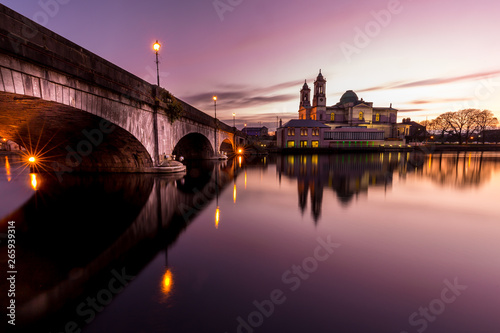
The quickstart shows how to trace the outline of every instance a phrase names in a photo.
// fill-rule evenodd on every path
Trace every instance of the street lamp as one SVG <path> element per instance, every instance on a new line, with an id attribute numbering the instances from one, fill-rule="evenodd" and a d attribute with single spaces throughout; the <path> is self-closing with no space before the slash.
<path id="1" fill-rule="evenodd" d="M 158 54 L 161 47 L 161 44 L 160 44 L 157 39 L 156 41 L 153 45 L 153 50 L 155 51 L 156 57 L 157 75 L 157 83 L 158 87 L 160 86 L 159 73 L 159 65 Z"/>
<path id="2" fill-rule="evenodd" d="M 215 94 L 213 97 L 214 105 L 215 123 L 215 136 L 214 134 L 215 142 L 215 148 L 214 150 L 216 156 L 218 154 L 217 137 L 217 124 L 216 107 L 217 97 Z"/>

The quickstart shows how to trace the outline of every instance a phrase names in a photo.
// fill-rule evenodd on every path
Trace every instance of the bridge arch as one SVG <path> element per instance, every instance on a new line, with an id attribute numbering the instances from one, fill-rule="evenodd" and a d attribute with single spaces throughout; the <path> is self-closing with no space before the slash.
<path id="1" fill-rule="evenodd" d="M 234 152 L 233 145 L 232 141 L 230 139 L 226 138 L 221 143 L 219 147 L 219 149 L 221 152 L 225 152 L 227 154 L 233 153 Z"/>
<path id="2" fill-rule="evenodd" d="M 173 150 L 173 154 L 177 156 L 182 156 L 187 159 L 206 159 L 211 157 L 214 153 L 213 147 L 209 139 L 204 135 L 200 133 L 195 132 L 191 132 L 180 139 L 175 146 Z"/>
<path id="3" fill-rule="evenodd" d="M 0 108 L 2 112 L 0 119 L 0 135 L 21 145 L 29 152 L 38 157 L 40 162 L 38 166 L 40 170 L 67 172 L 92 171 L 132 172 L 139 171 L 152 166 L 151 156 L 139 140 L 129 132 L 118 125 L 102 117 L 71 106 L 26 95 L 5 92 L 0 90 Z"/>

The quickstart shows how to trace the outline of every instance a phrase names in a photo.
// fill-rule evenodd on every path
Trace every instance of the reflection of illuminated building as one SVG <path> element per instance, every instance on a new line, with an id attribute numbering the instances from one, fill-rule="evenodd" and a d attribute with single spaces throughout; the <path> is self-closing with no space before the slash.
<path id="1" fill-rule="evenodd" d="M 321 215 L 321 210 L 324 188 L 330 189 L 335 193 L 337 198 L 342 205 L 348 205 L 354 198 L 367 193 L 369 188 L 378 187 L 386 190 L 392 186 L 392 178 L 395 171 L 399 173 L 399 179 L 404 179 L 409 176 L 429 178 L 443 186 L 464 187 L 477 186 L 490 178 L 493 173 L 500 165 L 500 158 L 496 154 L 461 152 L 454 154 L 427 155 L 419 153 L 398 153 L 343 154 L 327 155 L 284 155 L 277 159 L 277 171 L 281 179 L 282 174 L 288 177 L 297 179 L 298 205 L 303 215 L 307 207 L 308 197 L 311 203 L 311 213 L 316 223 Z"/>
<path id="2" fill-rule="evenodd" d="M 457 152 L 452 154 L 429 155 L 421 158 L 423 160 L 417 160 L 417 168 L 413 170 L 420 176 L 424 176 L 444 186 L 463 187 L 477 186 L 484 182 L 489 180 L 495 168 L 498 164 L 498 156 L 488 156 L 488 153 Z"/>
<path id="3" fill-rule="evenodd" d="M 307 198 L 310 197 L 311 207 L 311 213 L 316 223 L 321 215 L 324 188 L 331 188 L 343 205 L 348 204 L 354 197 L 367 192 L 369 187 L 386 187 L 391 185 L 393 171 L 397 166 L 401 155 L 386 153 L 377 154 L 327 155 L 289 155 L 280 157 L 277 162 L 278 173 L 282 173 L 291 178 L 297 178 L 298 199 L 300 210 L 304 212 L 307 206 Z"/>

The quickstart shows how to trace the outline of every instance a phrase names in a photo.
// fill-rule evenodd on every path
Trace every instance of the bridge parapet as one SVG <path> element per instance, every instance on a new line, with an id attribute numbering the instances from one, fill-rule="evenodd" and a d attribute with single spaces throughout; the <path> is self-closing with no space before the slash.
<path id="1" fill-rule="evenodd" d="M 3 50 L 18 58 L 29 59 L 30 62 L 35 62 L 45 67 L 76 77 L 93 85 L 98 85 L 127 97 L 152 105 L 154 104 L 151 85 L 145 81 L 74 43 L 0 4 L 0 43 Z M 17 70 L 26 72 L 27 68 L 17 68 Z M 66 82 L 70 87 L 73 82 Z M 73 88 L 78 89 L 75 83 Z M 38 73 L 32 74 L 39 77 Z"/>

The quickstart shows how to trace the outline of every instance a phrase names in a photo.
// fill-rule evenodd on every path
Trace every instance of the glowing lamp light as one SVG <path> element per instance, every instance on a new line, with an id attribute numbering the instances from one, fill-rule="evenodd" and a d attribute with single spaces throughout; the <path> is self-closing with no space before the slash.
<path id="1" fill-rule="evenodd" d="M 28 158 L 28 160 L 30 163 L 34 163 L 36 160 L 36 158 L 32 156 Z"/>
<path id="2" fill-rule="evenodd" d="M 216 229 L 218 229 L 220 214 L 219 206 L 217 206 L 215 214 L 215 225 Z"/>
<path id="3" fill-rule="evenodd" d="M 158 39 L 153 45 L 153 49 L 155 52 L 159 52 L 160 48 L 161 48 L 161 44 L 158 41 Z"/>
<path id="4" fill-rule="evenodd" d="M 243 150 L 241 148 L 239 149 L 238 150 L 238 154 L 242 154 Z"/>
<path id="5" fill-rule="evenodd" d="M 215 94 L 213 97 L 214 102 L 215 101 L 217 101 L 217 97 Z"/>

